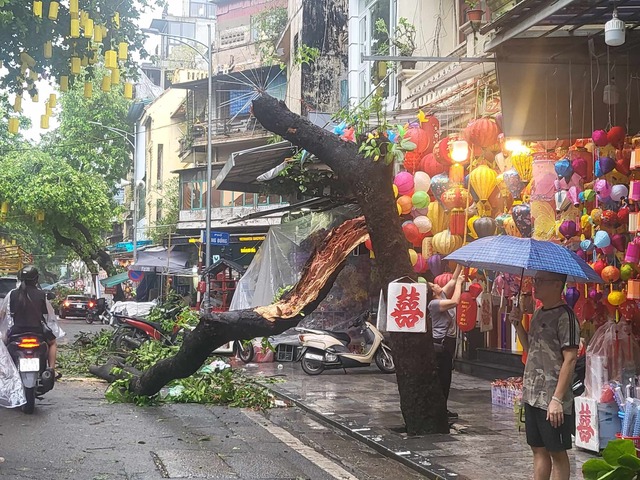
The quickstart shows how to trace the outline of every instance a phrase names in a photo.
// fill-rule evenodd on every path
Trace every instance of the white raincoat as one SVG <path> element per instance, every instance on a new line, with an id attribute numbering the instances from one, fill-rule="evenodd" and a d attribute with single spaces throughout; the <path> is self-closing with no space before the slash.
<path id="1" fill-rule="evenodd" d="M 13 324 L 13 319 L 10 312 L 10 291 L 0 305 L 0 407 L 12 408 L 22 405 L 26 402 L 24 391 L 19 373 L 13 361 L 5 344 L 8 330 Z M 49 301 L 46 301 L 48 312 L 46 322 L 58 340 L 66 334 L 59 326 L 57 322 L 57 318 Z"/>

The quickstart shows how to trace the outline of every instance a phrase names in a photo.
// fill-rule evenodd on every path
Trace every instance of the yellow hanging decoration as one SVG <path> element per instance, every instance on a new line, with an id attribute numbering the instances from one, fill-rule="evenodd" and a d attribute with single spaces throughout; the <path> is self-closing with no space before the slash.
<path id="1" fill-rule="evenodd" d="M 124 97 L 127 99 L 133 99 L 133 84 L 129 82 L 125 82 L 124 85 Z"/>
<path id="2" fill-rule="evenodd" d="M 93 51 L 90 51 L 88 57 L 88 61 L 89 65 L 91 65 L 95 64 L 97 57 L 97 52 Z"/>
<path id="3" fill-rule="evenodd" d="M 113 20 L 115 27 L 119 29 L 120 27 L 120 17 L 119 12 L 115 12 L 114 17 L 113 15 Z"/>
<path id="4" fill-rule="evenodd" d="M 9 133 L 13 134 L 17 134 L 19 129 L 19 122 L 18 118 L 9 118 L 8 125 L 8 127 Z"/>
<path id="5" fill-rule="evenodd" d="M 33 103 L 38 103 L 39 101 L 39 96 L 37 93 L 33 95 L 31 95 L 31 99 Z"/>
<path id="6" fill-rule="evenodd" d="M 45 217 L 45 213 L 44 210 L 37 210 L 35 216 L 35 218 L 36 222 L 40 223 L 44 222 Z"/>
<path id="7" fill-rule="evenodd" d="M 109 92 L 111 89 L 111 76 L 106 75 L 102 78 L 101 89 L 104 92 Z"/>
<path id="8" fill-rule="evenodd" d="M 93 86 L 91 82 L 85 82 L 84 85 L 84 92 L 83 94 L 85 98 L 91 98 L 92 96 Z"/>
<path id="9" fill-rule="evenodd" d="M 78 57 L 72 57 L 71 60 L 71 73 L 75 75 L 76 75 L 80 74 L 81 68 L 81 59 Z"/>
<path id="10" fill-rule="evenodd" d="M 30 56 L 27 52 L 21 52 L 20 55 L 20 59 L 22 63 L 27 65 L 29 68 L 33 68 L 36 64 L 36 62 L 34 58 Z"/>
<path id="11" fill-rule="evenodd" d="M 118 69 L 113 69 L 111 73 L 111 85 L 116 85 L 120 83 L 120 70 Z"/>
<path id="12" fill-rule="evenodd" d="M 80 15 L 79 22 L 80 26 L 84 28 L 87 21 L 89 17 L 88 12 L 84 11 L 80 11 Z"/>
<path id="13" fill-rule="evenodd" d="M 85 22 L 84 27 L 84 37 L 87 38 L 92 38 L 94 34 L 94 22 L 93 20 L 88 18 Z"/>
<path id="14" fill-rule="evenodd" d="M 33 12 L 34 16 L 38 18 L 42 18 L 43 7 L 43 3 L 39 0 L 35 0 L 33 3 Z"/>
<path id="15" fill-rule="evenodd" d="M 78 19 L 73 19 L 72 17 L 70 25 L 70 36 L 73 38 L 79 38 L 80 34 L 80 24 Z"/>
<path id="16" fill-rule="evenodd" d="M 48 41 L 44 43 L 43 54 L 44 58 L 48 59 L 52 58 L 53 49 L 51 41 Z"/>
<path id="17" fill-rule="evenodd" d="M 79 10 L 78 0 L 70 0 L 69 5 L 69 9 L 71 16 L 71 18 L 78 18 Z"/>
<path id="18" fill-rule="evenodd" d="M 117 52 L 114 50 L 107 50 L 104 55 L 105 59 L 105 67 L 111 69 L 117 68 Z"/>
<path id="19" fill-rule="evenodd" d="M 126 61 L 127 60 L 128 52 L 128 43 L 126 42 L 120 42 L 118 46 L 118 59 L 122 61 Z"/>
<path id="20" fill-rule="evenodd" d="M 49 117 L 53 114 L 52 108 L 49 102 L 46 102 L 45 105 L 45 115 Z"/>
<path id="21" fill-rule="evenodd" d="M 36 71 L 31 70 L 29 74 L 29 80 L 30 80 L 34 82 L 38 80 L 38 75 Z"/>
<path id="22" fill-rule="evenodd" d="M 40 127 L 42 129 L 48 129 L 49 127 L 49 116 L 45 115 L 43 115 L 41 116 Z"/>
<path id="23" fill-rule="evenodd" d="M 89 62 L 89 60 L 87 56 L 85 55 L 82 57 L 81 64 L 84 67 L 88 66 Z"/>
<path id="24" fill-rule="evenodd" d="M 24 64 L 21 64 L 20 71 L 22 75 L 25 75 L 27 70 L 28 70 L 28 65 Z"/>
<path id="25" fill-rule="evenodd" d="M 68 76 L 64 75 L 60 77 L 59 86 L 60 84 L 60 90 L 63 92 L 68 92 L 69 88 L 69 81 Z"/>
<path id="26" fill-rule="evenodd" d="M 51 93 L 49 96 L 49 104 L 51 108 L 55 108 L 55 107 L 57 104 L 57 97 L 55 93 Z"/>
<path id="27" fill-rule="evenodd" d="M 93 41 L 97 43 L 102 43 L 103 39 L 103 35 L 102 26 L 100 25 L 95 25 L 94 28 L 93 37 Z"/>
<path id="28" fill-rule="evenodd" d="M 15 113 L 21 113 L 22 111 L 22 96 L 17 94 L 16 95 L 14 102 L 13 108 Z"/>
<path id="29" fill-rule="evenodd" d="M 5 218 L 6 218 L 7 215 L 9 210 L 9 202 L 5 201 L 0 205 L 0 215 Z"/>
<path id="30" fill-rule="evenodd" d="M 53 21 L 57 20 L 58 16 L 59 6 L 59 2 L 55 1 L 51 1 L 50 5 L 49 6 L 48 19 Z"/>

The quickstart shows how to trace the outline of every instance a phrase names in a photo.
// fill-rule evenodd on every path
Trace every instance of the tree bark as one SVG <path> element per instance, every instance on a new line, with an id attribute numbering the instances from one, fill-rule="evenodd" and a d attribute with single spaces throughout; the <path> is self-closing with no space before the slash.
<path id="1" fill-rule="evenodd" d="M 95 266 L 95 262 L 106 271 L 109 276 L 115 275 L 116 271 L 111 258 L 109 254 L 103 249 L 94 244 L 91 233 L 84 225 L 77 223 L 74 226 L 82 233 L 86 240 L 86 245 L 74 239 L 64 236 L 56 226 L 52 229 L 53 235 L 57 242 L 72 249 L 81 259 L 85 264 L 90 272 L 94 275 L 99 274 Z"/>
<path id="2" fill-rule="evenodd" d="M 402 277 L 416 278 L 407 253 L 408 246 L 403 234 L 392 188 L 392 166 L 360 155 L 356 143 L 347 142 L 290 111 L 283 102 L 264 94 L 253 101 L 253 114 L 265 128 L 314 154 L 333 170 L 343 184 L 351 186 L 350 193 L 354 195 L 365 217 L 380 275 L 385 285 Z M 448 422 L 444 398 L 437 376 L 430 324 L 426 334 L 391 334 L 391 340 L 396 366 L 402 413 L 408 434 L 437 433 L 448 433 Z"/>
<path id="3" fill-rule="evenodd" d="M 277 335 L 296 325 L 324 299 L 344 265 L 349 253 L 368 237 L 365 220 L 361 217 L 347 221 L 331 231 L 323 241 L 322 245 L 311 255 L 304 268 L 299 282 L 277 302 L 267 306 L 237 311 L 203 315 L 195 330 L 186 335 L 176 356 L 162 360 L 151 367 L 138 377 L 134 376 L 131 382 L 131 390 L 138 395 L 154 395 L 171 380 L 188 377 L 197 371 L 215 349 L 232 340 L 252 339 L 256 337 Z"/>

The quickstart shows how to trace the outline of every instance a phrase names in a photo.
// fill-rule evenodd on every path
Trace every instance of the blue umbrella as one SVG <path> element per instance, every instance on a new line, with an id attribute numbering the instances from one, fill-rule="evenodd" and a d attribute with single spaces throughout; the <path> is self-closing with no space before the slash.
<path id="1" fill-rule="evenodd" d="M 593 283 L 603 283 L 602 278 L 584 261 L 573 252 L 560 245 L 545 241 L 541 241 L 528 238 L 521 238 L 503 235 L 480 238 L 446 256 L 444 260 L 452 260 L 464 266 L 476 268 L 480 270 L 489 270 L 527 276 L 532 276 L 539 271 L 543 271 L 566 274 L 568 282 Z"/>

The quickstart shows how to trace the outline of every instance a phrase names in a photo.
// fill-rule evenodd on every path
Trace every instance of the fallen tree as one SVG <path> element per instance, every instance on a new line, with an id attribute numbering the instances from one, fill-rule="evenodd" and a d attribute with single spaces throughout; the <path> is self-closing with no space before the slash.
<path id="1" fill-rule="evenodd" d="M 415 277 L 409 259 L 392 189 L 392 166 L 360 155 L 356 144 L 345 141 L 288 110 L 285 104 L 267 95 L 263 95 L 253 102 L 253 113 L 264 127 L 316 155 L 336 173 L 345 191 L 354 196 L 365 217 L 348 221 L 332 231 L 307 262 L 299 282 L 279 301 L 271 305 L 245 310 L 203 315 L 196 329 L 186 336 L 177 356 L 160 361 L 138 377 L 132 379 L 130 388 L 138 395 L 153 395 L 173 379 L 186 377 L 194 373 L 215 349 L 231 340 L 251 338 L 278 334 L 298 324 L 305 315 L 313 311 L 330 290 L 349 253 L 370 235 L 380 276 L 385 284 L 403 277 Z M 445 401 L 436 374 L 430 327 L 426 334 L 391 334 L 403 417 L 408 434 L 448 433 Z"/>

